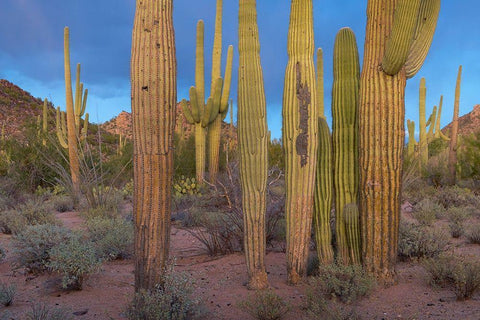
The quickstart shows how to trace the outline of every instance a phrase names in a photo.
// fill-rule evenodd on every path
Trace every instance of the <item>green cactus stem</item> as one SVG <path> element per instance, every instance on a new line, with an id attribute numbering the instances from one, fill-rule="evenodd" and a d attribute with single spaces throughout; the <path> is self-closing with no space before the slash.
<path id="1" fill-rule="evenodd" d="M 173 139 L 175 123 L 177 86 L 176 80 L 177 74 L 174 30 L 173 25 L 173 0 L 144 0 L 136 2 L 136 7 L 132 39 L 131 72 L 132 96 L 134 187 L 135 261 L 135 291 L 152 290 L 158 285 L 163 285 L 163 272 L 168 261 L 170 242 L 170 229 L 173 169 L 173 154 L 174 150 Z"/>
<path id="2" fill-rule="evenodd" d="M 287 49 L 289 58 L 286 70 L 283 100 L 283 144 L 285 153 L 286 209 L 285 207 L 287 231 L 286 242 L 287 270 L 289 283 L 296 284 L 306 273 L 307 261 L 313 213 L 313 199 L 317 154 L 318 107 L 316 101 L 315 66 L 313 60 L 314 51 L 313 18 L 312 0 L 291 0 L 291 7 Z"/>
<path id="3" fill-rule="evenodd" d="M 343 209 L 343 217 L 345 225 L 346 236 L 346 240 L 348 248 L 350 262 L 353 264 L 361 264 L 361 242 L 358 206 L 354 203 L 344 205 L 346 206 Z"/>
<path id="4" fill-rule="evenodd" d="M 415 148 L 418 144 L 416 140 L 415 139 L 415 122 L 410 120 L 407 120 L 407 126 L 409 134 L 409 139 L 407 147 L 407 158 L 412 161 L 415 157 Z"/>
<path id="5" fill-rule="evenodd" d="M 256 6 L 256 0 L 240 0 L 239 9 L 239 80 L 238 91 L 238 137 L 240 156 L 240 172 L 242 191 L 242 201 L 244 220 L 244 245 L 249 281 L 247 287 L 254 290 L 268 288 L 267 276 L 264 259 L 265 255 L 265 226 L 267 173 L 268 169 L 267 154 L 267 135 L 266 104 L 263 80 L 263 76 L 260 59 L 260 45 L 258 33 Z"/>
<path id="6" fill-rule="evenodd" d="M 434 134 L 435 134 L 434 130 L 436 125 L 437 113 L 437 106 L 434 106 L 434 107 L 431 114 L 428 119 L 426 125 L 430 127 L 429 128 L 427 132 L 427 143 L 430 143 L 434 138 Z"/>
<path id="7" fill-rule="evenodd" d="M 319 117 L 324 117 L 325 119 L 324 108 L 324 75 L 323 56 L 323 52 L 322 48 L 318 48 L 317 51 L 317 70 L 316 74 L 317 74 L 316 82 L 317 87 L 316 92 L 317 96 L 318 114 Z"/>
<path id="8" fill-rule="evenodd" d="M 332 244 L 331 226 L 330 225 L 332 201 L 333 197 L 333 176 L 331 135 L 325 118 L 319 116 L 318 121 L 318 138 L 317 169 L 314 199 L 314 209 L 313 220 L 318 259 L 322 265 L 326 265 L 331 264 L 334 260 L 334 256 Z"/>
<path id="9" fill-rule="evenodd" d="M 448 165 L 449 175 L 449 183 L 453 186 L 456 182 L 456 176 L 457 154 L 458 128 L 458 123 L 460 100 L 461 82 L 462 66 L 460 65 L 458 69 L 456 84 L 454 106 L 454 110 L 451 131 L 451 135 L 449 149 Z"/>
<path id="10" fill-rule="evenodd" d="M 418 12 L 410 17 L 402 12 L 407 12 L 407 6 L 414 2 L 410 0 L 387 1 L 383 0 L 368 0 L 367 9 L 367 22 L 360 90 L 359 119 L 359 139 L 360 195 L 359 207 L 361 219 L 362 251 L 362 261 L 365 269 L 376 276 L 380 282 L 389 284 L 395 281 L 395 264 L 398 251 L 398 233 L 400 210 L 401 178 L 405 131 L 405 90 L 406 80 L 416 74 L 422 65 L 431 44 L 440 8 L 440 0 L 421 0 Z M 412 31 L 411 24 L 403 24 L 402 19 L 414 19 L 416 24 Z M 408 56 L 403 65 L 406 50 L 400 49 L 408 47 Z M 389 61 L 393 61 L 391 68 Z"/>
<path id="11" fill-rule="evenodd" d="M 343 209 L 347 203 L 356 203 L 358 198 L 358 125 L 357 114 L 360 77 L 360 68 L 357 45 L 353 31 L 348 28 L 343 28 L 338 33 L 335 41 L 334 52 L 334 79 L 332 93 L 332 114 L 333 118 L 332 137 L 334 165 L 334 178 L 336 221 L 336 236 L 338 252 L 338 261 L 349 265 L 349 249 L 346 240 L 346 233 L 343 215 Z"/>
<path id="12" fill-rule="evenodd" d="M 427 136 L 426 105 L 426 82 L 425 78 L 421 78 L 420 82 L 419 93 L 419 144 L 420 166 L 421 168 L 425 168 L 428 162 L 428 145 Z"/>
<path id="13" fill-rule="evenodd" d="M 439 104 L 438 108 L 437 117 L 435 125 L 435 132 L 434 137 L 436 138 L 440 138 L 445 141 L 450 141 L 450 138 L 443 134 L 443 133 L 441 130 L 441 118 L 443 102 L 443 95 L 441 95 Z"/>

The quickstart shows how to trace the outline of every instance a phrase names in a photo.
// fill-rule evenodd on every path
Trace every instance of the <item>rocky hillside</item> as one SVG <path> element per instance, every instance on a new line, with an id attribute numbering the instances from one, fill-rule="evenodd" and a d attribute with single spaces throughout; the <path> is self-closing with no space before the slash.
<path id="1" fill-rule="evenodd" d="M 6 137 L 12 136 L 15 137 L 21 137 L 21 129 L 27 122 L 36 121 L 37 116 L 42 114 L 43 102 L 40 98 L 35 98 L 29 93 L 6 80 L 0 79 L 0 128 L 4 127 Z M 53 121 L 55 113 L 53 105 L 49 104 L 49 114 L 51 121 Z"/>
<path id="2" fill-rule="evenodd" d="M 468 135 L 472 133 L 480 132 L 480 104 L 474 106 L 471 112 L 460 117 L 459 118 L 459 135 Z M 447 134 L 450 132 L 452 124 L 451 123 L 441 130 Z"/>

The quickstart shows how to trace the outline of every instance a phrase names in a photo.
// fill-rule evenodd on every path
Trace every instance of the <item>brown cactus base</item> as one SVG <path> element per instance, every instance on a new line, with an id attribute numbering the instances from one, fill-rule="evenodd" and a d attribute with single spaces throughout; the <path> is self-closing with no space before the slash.
<path id="1" fill-rule="evenodd" d="M 247 287 L 250 290 L 260 290 L 268 288 L 269 286 L 266 272 L 259 271 L 258 273 L 252 275 L 249 280 Z"/>

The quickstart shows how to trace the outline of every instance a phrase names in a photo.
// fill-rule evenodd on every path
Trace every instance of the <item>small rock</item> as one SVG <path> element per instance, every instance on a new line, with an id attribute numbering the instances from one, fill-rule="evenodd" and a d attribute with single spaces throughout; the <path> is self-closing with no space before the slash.
<path id="1" fill-rule="evenodd" d="M 73 315 L 78 316 L 84 315 L 87 314 L 89 309 L 86 309 L 82 310 L 73 312 Z"/>

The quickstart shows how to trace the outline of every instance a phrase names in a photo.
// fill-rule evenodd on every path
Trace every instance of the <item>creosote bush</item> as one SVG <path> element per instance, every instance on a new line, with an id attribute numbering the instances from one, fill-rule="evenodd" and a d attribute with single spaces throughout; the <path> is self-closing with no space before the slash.
<path id="1" fill-rule="evenodd" d="M 98 256 L 103 259 L 108 260 L 122 259 L 130 257 L 133 253 L 133 224 L 130 222 L 118 217 L 114 218 L 95 217 L 87 221 L 87 228 L 90 240 L 92 241 L 96 250 Z"/>
<path id="2" fill-rule="evenodd" d="M 399 236 L 399 244 L 398 246 L 399 250 L 398 254 L 400 258 L 405 259 L 428 257 L 433 257 L 445 251 L 449 240 L 449 236 L 447 232 L 441 228 L 424 226 L 403 220 L 400 221 Z"/>
<path id="3" fill-rule="evenodd" d="M 452 254 L 445 254 L 434 258 L 427 259 L 423 262 L 423 266 L 429 274 L 429 283 L 434 286 L 448 287 L 453 289 L 457 297 L 457 300 L 469 300 L 474 294 L 480 290 L 480 260 L 474 256 L 463 256 Z"/>
<path id="4" fill-rule="evenodd" d="M 155 289 L 150 292 L 143 290 L 135 294 L 133 300 L 129 305 L 125 313 L 127 318 L 131 320 L 142 320 L 146 319 L 153 320 L 172 320 L 201 319 L 205 314 L 205 309 L 199 298 L 194 295 L 194 280 L 185 273 L 174 272 L 173 267 L 169 267 L 164 274 L 162 285 L 157 285 Z"/>
<path id="5" fill-rule="evenodd" d="M 432 199 L 426 198 L 421 201 L 415 205 L 414 210 L 412 214 L 413 216 L 420 224 L 429 226 L 433 224 L 437 218 L 441 218 L 444 214 L 444 208 L 438 203 Z"/>
<path id="6" fill-rule="evenodd" d="M 369 294 L 375 285 L 375 281 L 373 277 L 363 270 L 363 268 L 359 265 L 345 265 L 337 263 L 325 266 L 321 265 L 319 268 L 318 276 L 312 278 L 310 284 L 314 293 L 319 296 L 337 298 L 344 302 L 349 303 Z"/>
<path id="7" fill-rule="evenodd" d="M 290 308 L 283 298 L 278 295 L 271 289 L 267 289 L 265 290 L 258 290 L 254 293 L 248 296 L 246 300 L 240 302 L 239 307 L 254 318 L 258 320 L 279 320 L 284 318 Z"/>
<path id="8" fill-rule="evenodd" d="M 26 313 L 25 318 L 27 320 L 70 320 L 74 319 L 72 312 L 64 308 L 49 307 L 45 304 L 41 303 L 35 303 L 31 305 L 31 310 Z"/>
<path id="9" fill-rule="evenodd" d="M 464 228 L 465 228 L 464 224 L 466 220 L 469 216 L 468 208 L 462 207 L 452 207 L 447 210 L 447 215 L 449 222 L 449 226 L 452 237 L 457 238 L 458 238 L 464 234 Z"/>
<path id="10" fill-rule="evenodd" d="M 480 223 L 478 223 L 470 225 L 466 234 L 467 239 L 472 243 L 475 244 L 480 244 Z"/>
<path id="11" fill-rule="evenodd" d="M 480 196 L 474 194 L 474 192 L 467 188 L 463 188 L 456 185 L 452 186 L 448 186 L 439 188 L 435 196 L 435 198 L 444 208 L 448 209 L 454 207 L 468 207 L 473 212 L 480 211 Z"/>
<path id="12" fill-rule="evenodd" d="M 57 245 L 66 242 L 71 236 L 71 231 L 65 228 L 54 225 L 46 225 L 29 226 L 22 232 L 16 235 L 13 239 L 13 251 L 15 258 L 15 265 L 17 268 L 24 267 L 28 272 L 37 273 L 41 273 L 47 270 L 50 261 L 52 248 Z"/>
<path id="13" fill-rule="evenodd" d="M 310 289 L 307 293 L 307 300 L 306 304 L 304 308 L 306 313 L 306 319 L 311 320 L 361 320 L 360 316 L 356 313 L 354 308 L 348 305 L 343 304 L 333 300 L 327 300 L 324 296 L 315 294 L 315 290 Z"/>
<path id="14" fill-rule="evenodd" d="M 1 245 L 0 248 L 0 263 L 4 260 L 6 256 L 6 252 L 4 248 Z"/>
<path id="15" fill-rule="evenodd" d="M 0 305 L 6 306 L 10 306 L 13 302 L 16 291 L 16 287 L 14 284 L 0 283 Z"/>
<path id="16" fill-rule="evenodd" d="M 52 248 L 50 252 L 50 261 L 48 264 L 49 269 L 62 274 L 62 287 L 67 289 L 81 290 L 85 279 L 99 268 L 101 263 L 101 260 L 97 258 L 95 249 L 92 243 L 83 239 L 78 235 L 74 235 L 62 243 L 60 243 Z"/>

